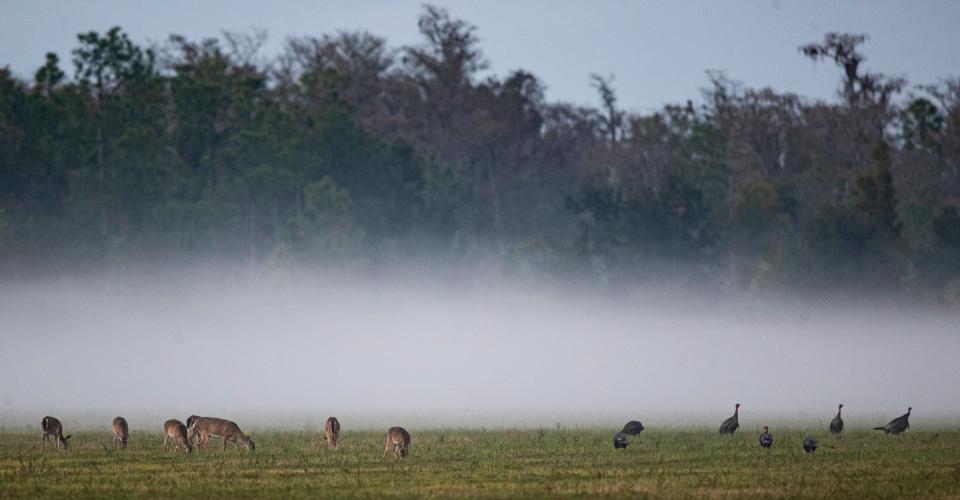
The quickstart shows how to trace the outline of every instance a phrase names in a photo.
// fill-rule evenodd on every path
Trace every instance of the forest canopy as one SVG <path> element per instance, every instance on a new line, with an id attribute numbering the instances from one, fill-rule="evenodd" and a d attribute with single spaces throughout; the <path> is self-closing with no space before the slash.
<path id="1" fill-rule="evenodd" d="M 865 34 L 832 33 L 797 49 L 797 64 L 807 58 L 838 67 L 838 100 L 828 103 L 770 89 L 749 89 L 719 73 L 709 73 L 702 96 L 645 114 L 619 108 L 614 79 L 592 75 L 597 108 L 544 100 L 545 83 L 526 70 L 488 77 L 475 26 L 428 5 L 419 17 L 420 44 L 393 48 L 382 38 L 364 31 L 288 38 L 280 55 L 267 58 L 259 52 L 266 35 L 255 31 L 193 41 L 176 34 L 151 47 L 136 44 L 121 28 L 81 34 L 67 64 L 50 52 L 31 80 L 0 68 L 0 272 L 118 267 L 142 262 L 208 258 L 303 264 L 350 262 L 359 265 L 427 258 L 450 265 L 492 258 L 501 273 L 615 285 L 682 279 L 757 289 L 784 287 L 815 290 L 843 286 L 882 289 L 930 300 L 960 301 L 960 77 L 923 86 L 863 69 Z"/>

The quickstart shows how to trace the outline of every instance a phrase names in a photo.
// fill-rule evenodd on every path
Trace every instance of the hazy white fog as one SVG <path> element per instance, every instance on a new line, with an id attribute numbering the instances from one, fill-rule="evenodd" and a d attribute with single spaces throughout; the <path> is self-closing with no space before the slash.
<path id="1" fill-rule="evenodd" d="M 715 297 L 652 289 L 622 293 L 528 287 L 474 280 L 442 280 L 411 273 L 379 277 L 224 269 L 0 284 L 0 423 L 9 426 L 35 425 L 44 414 L 60 415 L 79 425 L 96 425 L 121 413 L 136 427 L 153 427 L 167 418 L 195 413 L 247 419 L 254 426 L 322 427 L 322 419 L 333 413 L 355 428 L 399 420 L 406 426 L 450 425 L 605 424 L 636 418 L 653 425 L 717 423 L 740 401 L 743 425 L 760 416 L 826 422 L 841 401 L 852 421 L 885 421 L 913 405 L 915 418 L 957 418 L 960 402 L 956 390 L 960 375 L 960 319 L 947 313 L 860 304 L 810 303 L 754 297 Z"/>

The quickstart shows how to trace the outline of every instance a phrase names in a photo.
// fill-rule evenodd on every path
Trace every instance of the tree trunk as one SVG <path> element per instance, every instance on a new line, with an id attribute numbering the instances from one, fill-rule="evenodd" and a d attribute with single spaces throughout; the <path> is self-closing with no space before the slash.
<path id="1" fill-rule="evenodd" d="M 503 240 L 503 235 L 501 213 L 501 204 L 495 172 L 495 155 L 491 154 L 491 159 L 488 163 L 487 168 L 489 188 L 491 195 L 491 202 L 493 214 L 493 226 L 494 238 L 497 248 L 498 253 L 502 256 L 505 252 L 505 243 Z"/>

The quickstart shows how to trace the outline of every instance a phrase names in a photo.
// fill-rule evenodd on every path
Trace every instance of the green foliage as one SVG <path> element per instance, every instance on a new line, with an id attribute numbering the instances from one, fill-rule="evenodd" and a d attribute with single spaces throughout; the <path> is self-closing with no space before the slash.
<path id="1" fill-rule="evenodd" d="M 357 254 L 363 234 L 352 219 L 352 201 L 349 193 L 339 188 L 330 177 L 323 177 L 319 180 L 308 184 L 303 188 L 304 207 L 302 215 L 290 220 L 287 225 L 282 243 L 285 250 L 304 259 L 315 257 L 343 257 Z"/>
<path id="2" fill-rule="evenodd" d="M 10 230 L 11 226 L 10 216 L 4 208 L 0 207 L 0 252 L 8 245 L 11 238 Z"/>
<path id="3" fill-rule="evenodd" d="M 901 132 L 904 143 L 904 148 L 908 150 L 919 149 L 924 149 L 935 152 L 939 152 L 940 146 L 937 136 L 944 127 L 944 119 L 938 109 L 929 99 L 923 98 L 913 99 L 901 114 Z"/>
<path id="4" fill-rule="evenodd" d="M 768 89 L 752 90 L 714 73 L 703 105 L 669 105 L 647 116 L 620 109 L 612 79 L 595 78 L 600 108 L 545 102 L 543 81 L 520 69 L 503 78 L 479 76 L 486 65 L 475 27 L 429 5 L 418 22 L 423 43 L 391 51 L 382 39 L 364 32 L 291 40 L 284 55 L 261 64 L 255 54 L 257 37 L 191 40 L 173 34 L 165 45 L 145 50 L 119 28 L 80 34 L 73 54 L 74 78 L 65 75 L 55 54 L 48 54 L 29 82 L 0 69 L 0 203 L 5 225 L 0 253 L 1 269 L 62 268 L 191 257 L 363 262 L 435 255 L 441 263 L 492 252 L 508 272 L 551 273 L 625 284 L 665 276 L 679 267 L 699 282 L 725 272 L 748 284 L 759 270 L 783 283 L 883 285 L 922 295 L 941 290 L 957 259 L 949 209 L 960 197 L 958 126 L 960 86 L 951 80 L 925 90 L 933 99 L 913 97 L 902 110 L 892 99 L 903 82 L 859 70 L 861 35 L 833 34 L 803 50 L 811 57 L 835 60 L 844 70 L 845 103 L 810 102 Z M 899 126 L 899 141 L 887 136 Z"/>
<path id="5" fill-rule="evenodd" d="M 116 91 L 127 82 L 149 78 L 154 74 L 154 53 L 150 50 L 143 50 L 131 41 L 127 35 L 121 31 L 120 27 L 113 27 L 103 36 L 94 31 L 77 35 L 80 46 L 73 50 L 76 80 L 83 86 L 91 87 L 100 99 Z M 51 60 L 48 54 L 48 66 Z"/>
<path id="6" fill-rule="evenodd" d="M 868 229 L 873 237 L 884 239 L 894 239 L 900 236 L 900 224 L 898 219 L 892 173 L 890 169 L 891 160 L 889 147 L 883 142 L 875 149 L 874 156 L 878 165 L 875 170 L 860 176 L 856 179 L 854 186 L 854 207 L 863 219 L 863 223 Z"/>
<path id="7" fill-rule="evenodd" d="M 739 185 L 731 201 L 734 217 L 733 223 L 743 231 L 746 238 L 756 238 L 763 230 L 773 226 L 780 213 L 781 204 L 776 187 L 771 182 L 762 180 L 745 181 Z"/>

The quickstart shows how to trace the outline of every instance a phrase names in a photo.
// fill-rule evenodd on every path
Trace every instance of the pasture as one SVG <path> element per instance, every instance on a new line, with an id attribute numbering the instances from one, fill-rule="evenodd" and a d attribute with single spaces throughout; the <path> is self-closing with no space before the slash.
<path id="1" fill-rule="evenodd" d="M 960 431 L 944 427 L 909 431 L 900 438 L 865 429 L 851 429 L 839 440 L 818 429 L 820 448 L 813 454 L 802 453 L 801 442 L 807 430 L 770 429 L 776 439 L 771 450 L 760 449 L 753 428 L 723 438 L 712 429 L 651 429 L 632 439 L 627 450 L 614 450 L 611 442 L 614 429 L 551 428 L 514 430 L 448 429 L 419 430 L 413 427 L 409 459 L 383 458 L 384 431 L 344 431 L 339 450 L 327 450 L 321 433 L 249 429 L 258 446 L 255 453 L 239 452 L 231 446 L 223 453 L 217 440 L 211 440 L 211 448 L 188 454 L 161 451 L 162 433 L 132 430 L 128 450 L 114 450 L 109 430 L 74 432 L 69 453 L 40 449 L 40 431 L 0 431 L 0 498 L 44 497 L 99 498 L 146 497 L 426 497 L 658 496 L 675 497 L 729 496 L 871 498 L 960 496 Z"/>

